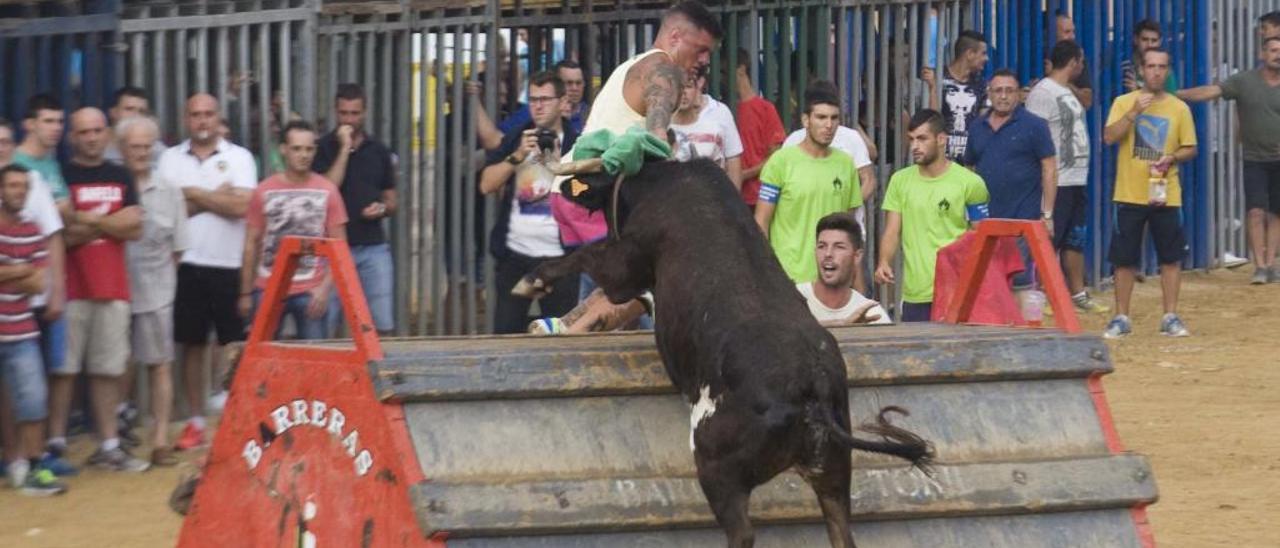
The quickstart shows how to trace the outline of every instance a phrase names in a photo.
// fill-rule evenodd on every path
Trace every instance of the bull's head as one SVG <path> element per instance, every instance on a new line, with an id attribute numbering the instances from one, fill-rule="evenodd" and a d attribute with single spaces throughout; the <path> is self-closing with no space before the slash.
<path id="1" fill-rule="evenodd" d="M 551 168 L 556 174 L 570 176 L 559 185 L 562 196 L 579 205 L 591 211 L 597 211 L 605 209 L 610 203 L 617 178 L 603 171 L 603 161 L 596 158 L 587 160 L 566 163 Z"/>

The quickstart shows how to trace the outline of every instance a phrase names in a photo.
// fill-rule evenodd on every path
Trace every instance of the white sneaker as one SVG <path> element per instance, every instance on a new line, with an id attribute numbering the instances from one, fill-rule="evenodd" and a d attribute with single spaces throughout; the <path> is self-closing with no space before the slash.
<path id="1" fill-rule="evenodd" d="M 228 392 L 224 390 L 209 396 L 206 407 L 208 414 L 221 414 L 225 407 L 228 396 Z"/>
<path id="2" fill-rule="evenodd" d="M 8 464 L 7 473 L 11 486 L 16 489 L 20 488 L 24 485 L 27 476 L 30 470 L 30 464 L 28 460 L 24 458 L 18 458 Z"/>

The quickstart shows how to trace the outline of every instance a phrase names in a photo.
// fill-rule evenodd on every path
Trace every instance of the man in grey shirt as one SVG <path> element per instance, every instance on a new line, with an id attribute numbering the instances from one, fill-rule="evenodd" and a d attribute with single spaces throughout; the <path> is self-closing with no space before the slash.
<path id="1" fill-rule="evenodd" d="M 1237 101 L 1240 136 L 1243 146 L 1244 189 L 1247 214 L 1247 231 L 1251 256 L 1255 266 L 1251 284 L 1280 283 L 1280 269 L 1274 262 L 1280 246 L 1280 130 L 1280 61 L 1280 37 L 1270 37 L 1263 40 L 1261 56 L 1262 64 L 1255 69 L 1239 72 L 1219 83 L 1177 91 L 1178 97 L 1189 102 L 1214 100 L 1220 98 Z"/>

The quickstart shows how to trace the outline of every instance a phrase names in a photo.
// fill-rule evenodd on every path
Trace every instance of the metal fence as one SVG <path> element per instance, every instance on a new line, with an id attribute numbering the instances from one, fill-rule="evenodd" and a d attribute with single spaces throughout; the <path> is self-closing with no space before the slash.
<path id="1" fill-rule="evenodd" d="M 170 143 L 182 139 L 181 114 L 186 95 L 203 90 L 220 97 L 233 140 L 254 150 L 265 174 L 273 169 L 275 127 L 292 115 L 330 126 L 336 84 L 360 82 L 368 94 L 368 130 L 396 151 L 402 210 L 389 224 L 395 257 L 397 331 L 402 334 L 479 333 L 488 329 L 492 263 L 485 249 L 495 207 L 474 190 L 482 154 L 471 124 L 465 82 L 484 83 L 483 105 L 491 115 L 514 107 L 526 76 L 565 57 L 581 62 L 590 89 L 601 84 L 616 65 L 651 46 L 665 2 L 529 0 L 323 2 L 319 0 L 90 1 L 82 11 L 0 25 L 0 111 L 17 118 L 29 93 L 54 89 L 71 105 L 102 105 L 116 86 L 125 82 L 146 87 Z M 863 125 L 879 153 L 875 169 L 882 191 L 892 172 L 906 162 L 903 115 L 928 104 L 919 69 L 949 62 L 953 37 L 966 27 L 983 31 L 993 46 L 989 70 L 1009 66 L 1025 80 L 1042 77 L 1042 62 L 1052 43 L 1055 10 L 1072 14 L 1094 79 L 1095 105 L 1088 113 L 1093 149 L 1089 259 L 1092 281 L 1110 273 L 1104 257 L 1110 226 L 1115 151 L 1101 145 L 1102 124 L 1111 100 L 1120 93 L 1119 63 L 1129 55 L 1133 22 L 1147 16 L 1159 21 L 1174 52 L 1176 73 L 1183 86 L 1198 85 L 1254 64 L 1257 15 L 1280 6 L 1280 0 L 1149 0 L 1092 2 L 1065 0 L 729 0 L 714 3 L 726 36 L 712 62 L 710 92 L 732 106 L 737 91 L 718 69 L 741 46 L 755 57 L 751 71 L 763 96 L 773 101 L 789 130 L 799 126 L 797 104 L 812 76 L 835 80 L 841 91 L 849 125 Z M 1192 246 L 1191 267 L 1210 267 L 1227 252 L 1244 255 L 1239 157 L 1233 104 L 1193 106 L 1202 153 L 1184 172 L 1186 223 Z M 870 215 L 867 233 L 879 234 L 880 215 Z M 507 94 L 499 95 L 499 78 L 507 81 Z M 867 257 L 877 254 L 873 236 Z"/>

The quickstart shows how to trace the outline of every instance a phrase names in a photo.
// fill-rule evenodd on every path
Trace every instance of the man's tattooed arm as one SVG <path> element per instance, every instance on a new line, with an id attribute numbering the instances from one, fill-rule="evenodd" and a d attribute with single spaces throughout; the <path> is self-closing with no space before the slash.
<path id="1" fill-rule="evenodd" d="M 645 129 L 665 141 L 668 139 L 668 131 L 673 114 L 678 105 L 683 86 L 683 71 L 672 62 L 661 62 L 652 66 L 644 80 Z"/>

